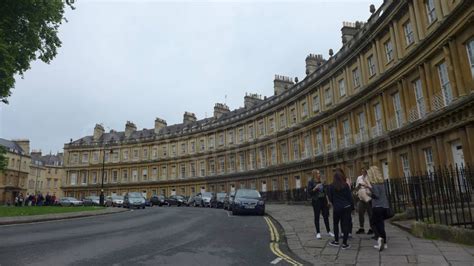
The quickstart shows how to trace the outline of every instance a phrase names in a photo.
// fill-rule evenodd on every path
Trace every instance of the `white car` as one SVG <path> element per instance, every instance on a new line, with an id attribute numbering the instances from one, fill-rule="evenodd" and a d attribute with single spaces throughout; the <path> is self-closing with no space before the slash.
<path id="1" fill-rule="evenodd" d="M 62 197 L 64 198 L 60 198 L 59 203 L 60 206 L 82 206 L 83 204 L 83 202 L 82 201 L 72 197 Z"/>

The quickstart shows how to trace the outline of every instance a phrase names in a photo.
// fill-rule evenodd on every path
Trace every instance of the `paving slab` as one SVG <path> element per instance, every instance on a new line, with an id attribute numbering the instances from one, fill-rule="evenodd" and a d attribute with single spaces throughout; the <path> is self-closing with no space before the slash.
<path id="1" fill-rule="evenodd" d="M 396 226 L 385 223 L 388 240 L 388 248 L 381 252 L 372 247 L 377 243 L 370 239 L 371 235 L 363 234 L 355 234 L 349 239 L 350 249 L 345 250 L 327 244 L 332 240 L 326 233 L 322 218 L 320 224 L 323 231 L 321 240 L 316 239 L 312 206 L 300 205 L 268 204 L 265 211 L 282 225 L 290 245 L 291 250 L 302 259 L 313 265 L 407 265 L 474 265 L 474 247 L 443 241 L 418 238 Z M 358 217 L 353 215 L 354 231 L 358 229 Z M 365 229 L 369 228 L 367 215 Z M 333 229 L 331 217 L 331 229 Z"/>

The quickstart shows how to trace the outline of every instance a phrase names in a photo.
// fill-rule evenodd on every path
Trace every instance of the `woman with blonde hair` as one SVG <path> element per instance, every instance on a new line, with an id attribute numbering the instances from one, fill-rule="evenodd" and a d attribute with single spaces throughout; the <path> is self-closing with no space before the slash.
<path id="1" fill-rule="evenodd" d="M 377 243 L 374 247 L 380 251 L 387 247 L 387 239 L 385 229 L 384 221 L 386 216 L 389 209 L 389 204 L 382 175 L 378 167 L 376 166 L 371 166 L 367 171 L 369 181 L 372 187 L 371 189 L 372 205 L 372 219 L 371 223 L 374 227 L 375 233 L 378 236 Z"/>

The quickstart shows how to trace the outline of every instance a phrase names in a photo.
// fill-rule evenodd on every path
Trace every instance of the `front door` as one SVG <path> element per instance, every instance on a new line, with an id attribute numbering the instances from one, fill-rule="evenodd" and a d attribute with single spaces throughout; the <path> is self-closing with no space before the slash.
<path id="1" fill-rule="evenodd" d="M 454 166 L 461 167 L 465 165 L 464 156 L 461 142 L 460 141 L 456 141 L 451 143 L 452 152 L 453 156 L 453 160 Z"/>
<path id="2" fill-rule="evenodd" d="M 466 192 L 466 184 L 465 175 L 464 171 L 460 170 L 464 167 L 465 164 L 463 151 L 461 142 L 458 140 L 459 141 L 452 142 L 451 145 L 453 157 L 454 168 L 456 169 L 455 176 L 456 185 L 456 189 L 460 189 L 461 192 L 464 193 Z"/>

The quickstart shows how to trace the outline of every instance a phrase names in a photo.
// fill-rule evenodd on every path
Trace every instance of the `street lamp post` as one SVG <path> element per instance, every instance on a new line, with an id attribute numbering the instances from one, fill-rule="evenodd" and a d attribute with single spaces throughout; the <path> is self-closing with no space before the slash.
<path id="1" fill-rule="evenodd" d="M 104 185 L 105 167 L 105 157 L 106 151 L 104 146 L 103 152 L 102 169 L 101 187 L 100 196 L 100 205 L 103 206 L 104 204 Z M 110 150 L 109 153 L 112 154 L 113 150 Z"/>

